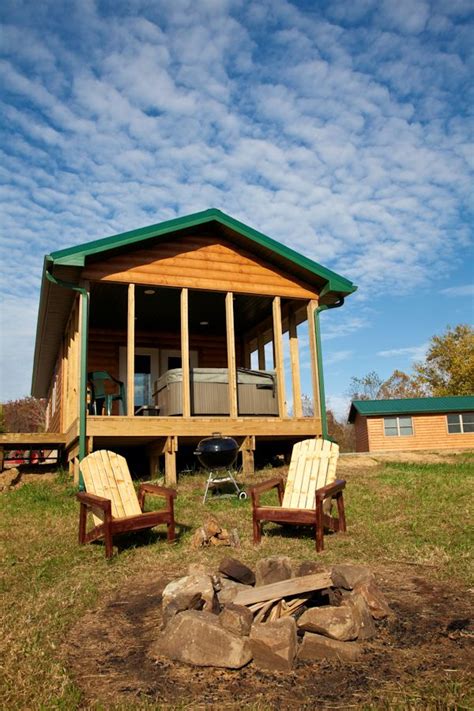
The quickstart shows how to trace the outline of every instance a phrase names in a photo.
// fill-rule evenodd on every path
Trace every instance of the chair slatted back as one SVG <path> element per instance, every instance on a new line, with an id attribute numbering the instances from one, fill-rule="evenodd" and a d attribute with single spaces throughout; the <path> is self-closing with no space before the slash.
<path id="1" fill-rule="evenodd" d="M 114 518 L 121 518 L 138 515 L 142 513 L 126 460 L 122 456 L 108 450 L 99 450 L 90 454 L 81 461 L 80 466 L 85 486 L 87 492 L 111 500 L 111 510 Z M 101 523 L 101 519 L 94 514 L 94 520 L 97 526 Z"/>
<path id="2" fill-rule="evenodd" d="M 305 440 L 297 443 L 293 448 L 287 481 L 282 506 L 286 508 L 299 509 L 315 509 L 315 492 L 322 487 L 334 482 L 336 478 L 336 470 L 339 453 L 339 446 L 332 442 L 319 438 Z"/>

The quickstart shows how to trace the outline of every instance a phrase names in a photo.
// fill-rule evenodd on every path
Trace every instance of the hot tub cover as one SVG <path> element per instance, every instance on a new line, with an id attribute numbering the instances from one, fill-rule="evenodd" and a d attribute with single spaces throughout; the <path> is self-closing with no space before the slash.
<path id="1" fill-rule="evenodd" d="M 238 385 L 250 384 L 273 387 L 275 382 L 275 371 L 262 371 L 239 368 L 237 372 Z M 215 383 L 228 384 L 228 368 L 191 368 L 190 373 L 191 381 L 203 383 Z M 160 377 L 157 382 L 157 391 L 172 383 L 182 382 L 182 368 L 176 368 L 169 370 Z"/>

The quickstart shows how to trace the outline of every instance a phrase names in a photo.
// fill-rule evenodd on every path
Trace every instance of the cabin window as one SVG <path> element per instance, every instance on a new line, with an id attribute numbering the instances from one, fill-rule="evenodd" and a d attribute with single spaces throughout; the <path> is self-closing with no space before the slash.
<path id="1" fill-rule="evenodd" d="M 413 435 L 413 431 L 412 418 L 409 416 L 403 416 L 399 417 L 384 417 L 384 432 L 385 436 L 406 436 Z"/>
<path id="2" fill-rule="evenodd" d="M 474 412 L 467 412 L 463 413 L 456 413 L 448 414 L 447 417 L 448 433 L 453 434 L 466 433 L 470 433 L 474 432 Z"/>

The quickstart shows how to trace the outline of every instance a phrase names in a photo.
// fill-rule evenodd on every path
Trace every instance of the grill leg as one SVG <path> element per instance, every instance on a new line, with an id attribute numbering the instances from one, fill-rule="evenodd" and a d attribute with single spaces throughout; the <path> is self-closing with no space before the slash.
<path id="1" fill-rule="evenodd" d="M 212 472 L 210 472 L 207 480 L 206 485 L 205 491 L 203 499 L 203 504 L 205 504 L 209 489 L 212 479 Z"/>

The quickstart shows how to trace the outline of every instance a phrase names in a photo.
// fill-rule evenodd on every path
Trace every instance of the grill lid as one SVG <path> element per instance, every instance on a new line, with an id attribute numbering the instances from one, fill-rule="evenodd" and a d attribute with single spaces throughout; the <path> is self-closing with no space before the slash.
<path id="1" fill-rule="evenodd" d="M 220 433 L 213 433 L 211 437 L 204 438 L 198 444 L 194 453 L 197 457 L 201 465 L 208 469 L 218 469 L 231 467 L 236 460 L 239 448 L 238 444 L 232 437 L 224 436 Z"/>

